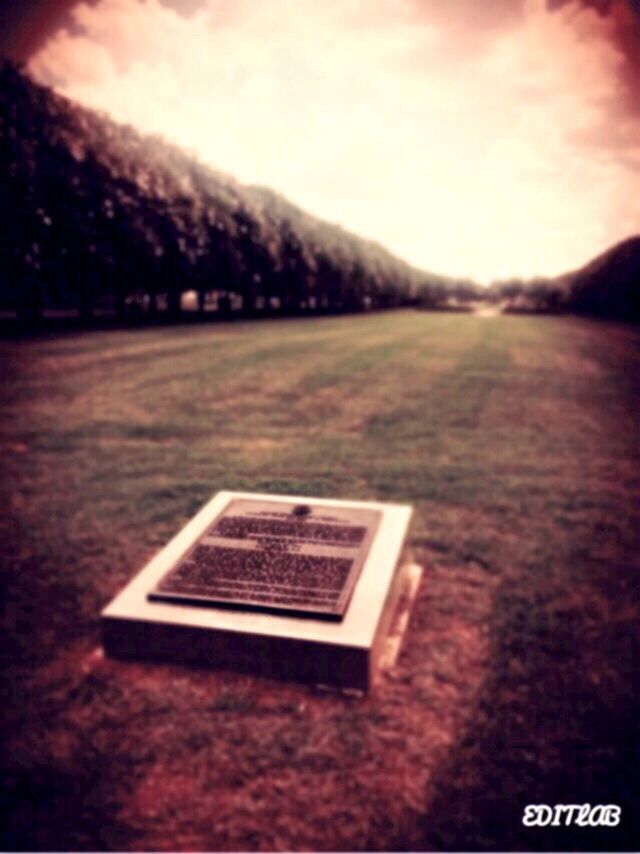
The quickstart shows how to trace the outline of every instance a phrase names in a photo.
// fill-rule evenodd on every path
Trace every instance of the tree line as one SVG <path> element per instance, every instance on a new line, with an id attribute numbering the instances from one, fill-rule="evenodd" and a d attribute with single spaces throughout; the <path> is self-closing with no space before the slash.
<path id="1" fill-rule="evenodd" d="M 0 310 L 14 312 L 25 322 L 36 323 L 48 311 L 73 311 L 87 321 L 101 313 L 123 318 L 136 316 L 178 318 L 184 311 L 221 316 L 357 311 L 409 305 L 445 287 L 446 280 L 415 269 L 379 245 L 313 217 L 270 190 L 245 185 L 206 166 L 161 138 L 142 135 L 95 112 L 81 107 L 33 81 L 17 65 L 2 60 L 0 76 Z"/>
<path id="2" fill-rule="evenodd" d="M 513 311 L 566 312 L 640 321 L 640 238 L 633 238 L 607 251 L 582 269 L 554 279 L 507 280 L 483 290 L 469 280 L 457 280 L 419 270 L 397 258 L 378 243 L 357 237 L 340 227 L 313 217 L 270 189 L 245 185 L 207 166 L 159 137 L 142 135 L 33 82 L 18 66 L 0 59 L 0 310 L 35 325 L 48 313 L 71 313 L 90 323 L 97 316 L 175 320 L 189 310 L 192 316 L 232 317 L 361 311 L 415 305 L 428 309 L 464 309 L 482 300 L 495 300 Z"/>
<path id="3" fill-rule="evenodd" d="M 553 278 L 538 278 L 528 281 L 513 279 L 494 283 L 487 293 L 487 298 L 505 302 L 509 311 L 529 311 L 537 313 L 570 313 L 629 322 L 640 322 L 640 237 L 630 237 L 606 251 L 578 270 Z"/>

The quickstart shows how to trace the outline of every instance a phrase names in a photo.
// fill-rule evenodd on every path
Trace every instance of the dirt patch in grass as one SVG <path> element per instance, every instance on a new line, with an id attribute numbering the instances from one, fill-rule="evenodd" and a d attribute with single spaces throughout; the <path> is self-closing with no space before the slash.
<path id="1" fill-rule="evenodd" d="M 425 575 L 405 646 L 396 667 L 382 678 L 375 695 L 361 700 L 313 692 L 307 688 L 226 674 L 164 666 L 112 662 L 80 644 L 34 672 L 29 687 L 48 699 L 51 726 L 44 741 L 29 744 L 35 720 L 27 742 L 13 736 L 19 746 L 20 768 L 28 780 L 42 763 L 78 782 L 90 757 L 101 763 L 100 779 L 109 781 L 109 804 L 116 809 L 109 823 L 96 825 L 92 837 L 83 819 L 90 790 L 78 783 L 65 794 L 65 805 L 80 821 L 61 838 L 59 825 L 27 822 L 26 814 L 12 841 L 40 848 L 114 847 L 166 850 L 211 849 L 253 850 L 362 848 L 364 840 L 405 839 L 423 805 L 439 762 L 461 734 L 487 673 L 488 639 L 487 627 L 495 581 L 478 567 L 455 568 L 433 565 Z"/>

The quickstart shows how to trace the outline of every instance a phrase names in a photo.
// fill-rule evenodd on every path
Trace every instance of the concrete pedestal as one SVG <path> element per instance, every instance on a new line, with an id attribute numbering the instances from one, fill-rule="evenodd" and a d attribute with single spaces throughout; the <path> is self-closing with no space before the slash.
<path id="1" fill-rule="evenodd" d="M 220 492 L 212 499 L 159 554 L 155 556 L 102 612 L 103 643 L 107 654 L 117 658 L 131 658 L 191 663 L 325 685 L 341 689 L 369 690 L 384 656 L 389 630 L 402 595 L 406 596 L 407 570 L 398 564 L 412 511 L 409 506 L 366 502 L 333 501 L 294 496 L 268 496 L 243 493 Z M 163 577 L 183 559 L 230 503 L 239 498 L 321 506 L 330 514 L 332 508 L 358 508 L 379 511 L 380 521 L 371 540 L 362 568 L 343 619 L 337 622 L 308 617 L 152 600 L 149 596 Z M 414 588 L 417 568 L 412 567 Z"/>

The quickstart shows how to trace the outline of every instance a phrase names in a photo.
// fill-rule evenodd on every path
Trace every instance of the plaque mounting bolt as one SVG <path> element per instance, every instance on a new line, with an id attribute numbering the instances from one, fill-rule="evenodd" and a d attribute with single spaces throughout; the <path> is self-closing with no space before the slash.
<path id="1" fill-rule="evenodd" d="M 309 505 L 301 504 L 302 505 L 297 505 L 292 509 L 292 514 L 297 517 L 305 517 L 311 514 L 311 508 Z"/>

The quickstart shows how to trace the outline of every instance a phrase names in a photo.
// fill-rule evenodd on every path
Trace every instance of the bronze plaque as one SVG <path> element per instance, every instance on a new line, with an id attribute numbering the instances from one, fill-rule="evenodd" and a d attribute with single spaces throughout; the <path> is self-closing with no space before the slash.
<path id="1" fill-rule="evenodd" d="M 381 517 L 377 510 L 289 503 L 264 500 L 234 499 L 221 512 L 183 558 L 160 581 L 147 598 L 184 604 L 252 609 L 340 620 L 344 615 Z"/>

